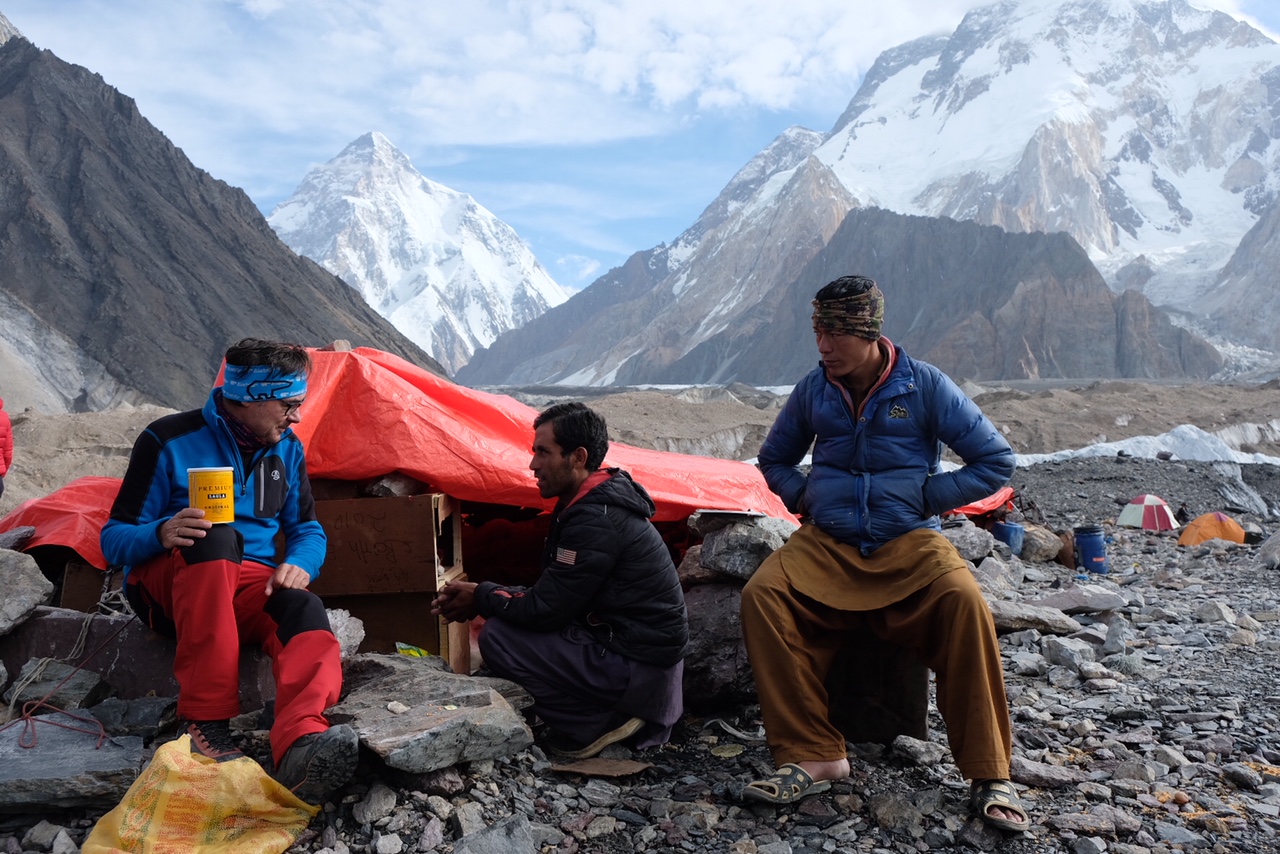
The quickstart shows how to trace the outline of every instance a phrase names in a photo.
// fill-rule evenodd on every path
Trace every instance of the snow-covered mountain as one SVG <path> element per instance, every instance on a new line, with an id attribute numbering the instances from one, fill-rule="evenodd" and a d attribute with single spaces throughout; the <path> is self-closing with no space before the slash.
<path id="1" fill-rule="evenodd" d="M 489 345 L 504 331 L 518 328 L 570 296 L 541 265 L 515 231 L 467 195 L 433 182 L 417 172 L 408 158 L 380 133 L 372 132 L 357 139 L 326 164 L 311 171 L 291 197 L 277 206 L 268 219 L 283 241 L 299 253 L 318 262 L 362 293 L 369 305 L 452 372 L 466 363 L 477 348 Z"/>
<path id="2" fill-rule="evenodd" d="M 1155 302 L 1191 309 L 1280 187 L 1280 45 L 1222 12 L 1200 10 L 1184 0 L 1008 0 L 969 12 L 952 35 L 920 39 L 884 52 L 867 73 L 856 96 L 816 155 L 860 203 L 906 213 L 967 219 L 1016 231 L 1066 231 L 1082 244 L 1114 287 L 1137 286 Z"/>
<path id="3" fill-rule="evenodd" d="M 1204 376 L 1222 362 L 1196 335 L 1178 341 L 1155 302 L 1204 316 L 1202 301 L 1240 241 L 1280 192 L 1280 68 L 1280 46 L 1243 22 L 1175 0 L 1005 0 L 969 13 L 952 34 L 927 37 L 887 50 L 875 61 L 845 112 L 828 134 L 792 128 L 743 169 L 693 226 L 672 243 L 639 253 L 552 313 L 477 353 L 458 379 L 485 384 L 761 381 L 759 359 L 787 318 L 805 312 L 803 289 L 821 286 L 820 273 L 885 272 L 888 292 L 900 288 L 923 308 L 950 307 L 954 358 L 976 347 L 990 363 L 942 365 L 967 376 L 1071 376 L 1090 363 L 1095 376 Z M 957 232 L 943 223 L 961 219 L 1015 233 L 1067 233 L 1088 253 L 1073 254 L 1058 244 L 1015 244 L 1024 261 L 979 256 L 966 235 L 981 235 L 988 252 L 1000 242 L 984 232 Z M 1146 329 L 1143 341 L 1127 333 L 1090 358 L 1067 350 L 1098 345 L 1086 335 L 1057 341 L 1051 331 L 1069 328 L 1075 307 L 1064 294 L 1089 292 L 1092 329 Z M 859 217 L 862 226 L 884 229 L 878 246 L 842 227 L 842 221 L 872 207 L 910 216 L 911 222 Z M 985 304 L 975 304 L 955 283 L 983 264 L 995 278 Z M 933 232 L 950 247 L 948 257 L 911 258 L 904 253 L 924 251 L 912 233 Z M 904 341 L 921 329 L 921 318 L 893 318 L 886 327 Z M 1125 299 L 1110 301 L 1092 289 L 1099 272 Z M 1036 273 L 1026 281 L 1007 278 L 1020 262 Z M 926 351 L 948 331 L 940 326 L 916 348 Z M 1061 269 L 1039 264 L 1050 246 Z M 1158 368 L 1133 356 L 1161 352 Z M 836 258 L 860 268 L 830 268 Z"/>
<path id="4" fill-rule="evenodd" d="M 0 14 L 0 44 L 4 44 L 10 37 L 21 36 L 21 34 L 1 12 Z"/>

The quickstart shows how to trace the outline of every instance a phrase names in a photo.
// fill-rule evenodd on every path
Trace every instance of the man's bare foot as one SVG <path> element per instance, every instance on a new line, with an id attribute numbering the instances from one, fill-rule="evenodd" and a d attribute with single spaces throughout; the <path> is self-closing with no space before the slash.
<path id="1" fill-rule="evenodd" d="M 844 779 L 850 775 L 850 765 L 847 758 L 842 758 L 837 760 L 819 761 L 803 761 L 795 763 L 805 770 L 815 781 L 823 781 Z"/>

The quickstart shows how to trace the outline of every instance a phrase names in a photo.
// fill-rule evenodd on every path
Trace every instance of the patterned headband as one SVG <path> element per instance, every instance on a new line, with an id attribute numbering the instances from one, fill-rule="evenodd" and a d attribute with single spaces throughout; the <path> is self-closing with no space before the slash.
<path id="1" fill-rule="evenodd" d="M 243 366 L 227 364 L 224 375 L 223 396 L 229 400 L 244 402 L 261 401 L 274 399 L 281 400 L 304 396 L 307 391 L 307 378 L 305 374 L 285 374 L 278 369 L 265 365 Z"/>
<path id="2" fill-rule="evenodd" d="M 837 299 L 811 302 L 814 308 L 812 319 L 814 332 L 827 331 L 843 334 L 849 334 L 872 340 L 880 339 L 884 315 L 884 297 L 878 286 L 874 286 L 864 293 Z"/>

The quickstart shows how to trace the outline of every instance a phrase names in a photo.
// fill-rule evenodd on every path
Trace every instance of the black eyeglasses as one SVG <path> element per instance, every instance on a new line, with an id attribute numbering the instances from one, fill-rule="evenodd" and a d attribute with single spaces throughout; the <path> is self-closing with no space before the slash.
<path id="1" fill-rule="evenodd" d="M 290 402 L 282 400 L 279 400 L 284 409 L 284 415 L 287 417 L 293 415 L 305 403 L 305 399 Z"/>

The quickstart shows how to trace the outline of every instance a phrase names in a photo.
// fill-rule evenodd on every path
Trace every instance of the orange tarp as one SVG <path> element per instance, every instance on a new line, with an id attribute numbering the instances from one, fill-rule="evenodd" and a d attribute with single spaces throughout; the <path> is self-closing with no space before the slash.
<path id="1" fill-rule="evenodd" d="M 1220 539 L 1241 544 L 1245 543 L 1245 531 L 1231 516 L 1218 511 L 1214 511 L 1200 516 L 1189 522 L 1178 539 L 1178 545 L 1185 546 L 1196 545 L 1211 539 Z"/>
<path id="2" fill-rule="evenodd" d="M 360 480 L 399 471 L 426 483 L 430 488 L 462 500 L 549 509 L 552 503 L 540 497 L 528 466 L 535 410 L 509 397 L 472 390 L 440 378 L 397 357 L 361 347 L 353 352 L 312 351 L 314 368 L 296 432 L 306 445 L 309 473 L 316 478 Z M 612 442 L 605 465 L 627 469 L 657 503 L 656 521 L 679 521 L 698 509 L 749 510 L 777 517 L 792 518 L 754 466 L 740 462 L 641 449 Z M 0 532 L 24 525 L 36 526 L 37 534 L 26 547 L 53 544 L 69 546 L 94 566 L 105 568 L 97 536 L 107 517 L 120 481 L 106 478 L 83 478 L 51 495 L 24 503 L 0 521 Z"/>

